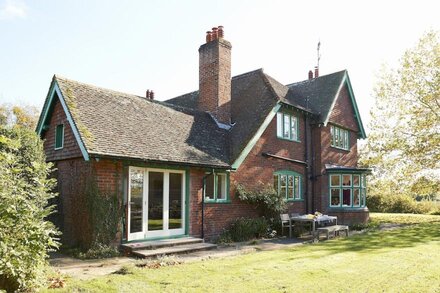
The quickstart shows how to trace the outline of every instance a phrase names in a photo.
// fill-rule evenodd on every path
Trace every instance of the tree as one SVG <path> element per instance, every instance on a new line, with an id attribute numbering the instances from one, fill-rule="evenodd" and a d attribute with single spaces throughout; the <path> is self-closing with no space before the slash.
<path id="1" fill-rule="evenodd" d="M 42 270 L 46 264 L 48 250 L 58 247 L 56 239 L 58 232 L 52 223 L 45 219 L 52 213 L 53 207 L 48 205 L 50 199 L 56 195 L 50 191 L 55 187 L 55 180 L 49 178 L 52 165 L 45 162 L 42 142 L 34 131 L 25 127 L 0 125 L 0 288 L 8 291 L 27 290 L 37 287 L 42 281 Z"/>
<path id="2" fill-rule="evenodd" d="M 373 167 L 373 176 L 370 186 L 370 193 L 383 193 L 407 195 L 431 198 L 439 196 L 440 184 L 440 44 L 438 31 L 430 31 L 423 36 L 415 47 L 410 49 L 405 52 L 397 69 L 384 68 L 374 91 L 376 102 L 371 114 L 372 120 L 370 127 L 371 131 L 365 147 L 361 151 L 361 163 Z"/>
<path id="3" fill-rule="evenodd" d="M 24 127 L 34 130 L 38 121 L 39 115 L 39 111 L 35 106 L 27 105 L 21 105 L 23 106 L 15 105 L 13 106 L 5 104 L 0 106 L 0 125 L 6 125 Z"/>

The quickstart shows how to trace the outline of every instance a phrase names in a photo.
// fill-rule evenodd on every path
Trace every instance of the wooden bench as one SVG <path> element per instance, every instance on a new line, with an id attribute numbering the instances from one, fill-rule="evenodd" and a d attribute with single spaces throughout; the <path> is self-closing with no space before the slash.
<path id="1" fill-rule="evenodd" d="M 340 231 L 345 231 L 347 237 L 348 237 L 349 227 L 345 225 L 332 225 L 334 226 L 330 226 L 317 228 L 317 237 L 319 241 L 320 232 L 326 232 L 327 240 L 329 239 L 329 233 L 332 232 L 336 237 L 336 233 L 338 233 L 338 236 Z"/>

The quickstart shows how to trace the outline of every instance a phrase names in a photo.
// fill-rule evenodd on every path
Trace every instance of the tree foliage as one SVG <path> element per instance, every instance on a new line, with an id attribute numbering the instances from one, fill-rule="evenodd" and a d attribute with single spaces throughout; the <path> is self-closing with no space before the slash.
<path id="1" fill-rule="evenodd" d="M 34 106 L 26 105 L 18 106 L 20 105 L 15 105 L 11 106 L 11 105 L 4 104 L 0 106 L 0 125 L 4 125 L 24 127 L 33 130 L 35 130 L 37 122 L 39 117 L 39 113 L 38 109 Z"/>
<path id="2" fill-rule="evenodd" d="M 49 206 L 49 200 L 55 196 L 51 191 L 55 184 L 55 180 L 48 177 L 51 171 L 51 165 L 46 163 L 42 143 L 34 131 L 25 127 L 0 125 L 0 288 L 8 291 L 28 290 L 39 285 L 42 280 L 42 270 L 46 263 L 47 254 L 50 249 L 57 247 L 56 237 L 58 233 L 53 224 L 45 219 L 52 213 L 53 207 Z"/>
<path id="3" fill-rule="evenodd" d="M 374 168 L 373 177 L 370 181 L 371 193 L 398 194 L 422 198 L 433 198 L 439 196 L 440 184 L 440 40 L 440 33 L 436 31 L 430 31 L 423 36 L 415 46 L 405 52 L 398 67 L 394 69 L 384 68 L 374 91 L 376 102 L 371 114 L 372 120 L 370 127 L 371 131 L 366 145 L 361 151 L 361 163 Z"/>

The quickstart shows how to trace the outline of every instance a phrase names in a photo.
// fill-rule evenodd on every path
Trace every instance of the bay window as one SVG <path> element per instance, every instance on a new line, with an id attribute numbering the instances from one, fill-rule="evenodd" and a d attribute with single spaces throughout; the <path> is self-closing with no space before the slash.
<path id="1" fill-rule="evenodd" d="M 329 206 L 332 207 L 354 208 L 365 207 L 366 205 L 366 179 L 364 174 L 344 174 L 329 174 Z"/>

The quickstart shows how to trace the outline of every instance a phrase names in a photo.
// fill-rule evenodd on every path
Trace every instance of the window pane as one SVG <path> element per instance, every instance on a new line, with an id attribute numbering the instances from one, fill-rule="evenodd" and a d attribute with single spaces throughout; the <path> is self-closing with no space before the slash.
<path id="1" fill-rule="evenodd" d="M 355 187 L 359 187 L 360 185 L 359 186 L 360 182 L 360 176 L 358 175 L 353 175 L 353 186 Z"/>
<path id="2" fill-rule="evenodd" d="M 343 206 L 351 206 L 351 189 L 344 189 L 342 190 L 343 196 L 343 203 L 342 201 Z"/>
<path id="3" fill-rule="evenodd" d="M 295 198 L 297 199 L 301 199 L 300 188 L 300 177 L 296 176 L 294 177 L 295 191 Z"/>
<path id="4" fill-rule="evenodd" d="M 343 175 L 343 186 L 351 186 L 351 175 L 347 174 L 345 175 Z"/>
<path id="5" fill-rule="evenodd" d="M 217 199 L 225 200 L 226 198 L 226 175 L 224 174 L 218 174 L 217 177 Z"/>
<path id="6" fill-rule="evenodd" d="M 285 198 L 286 197 L 287 183 L 287 175 L 281 175 L 280 178 L 280 188 L 281 196 L 282 194 Z"/>
<path id="7" fill-rule="evenodd" d="M 183 178 L 182 174 L 178 173 L 170 173 L 169 176 L 169 220 L 168 229 L 175 229 L 182 228 L 182 207 L 183 189 L 182 191 L 183 183 Z"/>
<path id="8" fill-rule="evenodd" d="M 360 206 L 360 190 L 358 188 L 354 188 L 356 189 L 353 189 L 353 206 Z"/>
<path id="9" fill-rule="evenodd" d="M 334 129 L 334 127 L 332 126 L 330 127 L 331 137 L 331 146 L 334 146 L 335 144 Z"/>
<path id="10" fill-rule="evenodd" d="M 292 176 L 288 176 L 288 197 L 289 199 L 293 199 L 294 197 L 294 177 Z"/>
<path id="11" fill-rule="evenodd" d="M 63 146 L 64 126 L 61 124 L 56 126 L 55 144 L 55 148 L 62 148 Z"/>
<path id="12" fill-rule="evenodd" d="M 285 114 L 284 115 L 284 128 L 283 137 L 286 138 L 290 138 L 290 116 Z"/>
<path id="13" fill-rule="evenodd" d="M 274 175 L 274 189 L 278 192 L 279 192 L 278 187 L 279 177 L 278 175 Z"/>
<path id="14" fill-rule="evenodd" d="M 164 230 L 163 224 L 164 224 L 163 218 L 164 188 L 164 173 L 160 172 L 149 172 L 148 181 L 148 231 L 159 230 Z"/>
<path id="15" fill-rule="evenodd" d="M 331 186 L 340 186 L 341 184 L 340 179 L 340 175 L 330 175 L 331 181 Z"/>
<path id="16" fill-rule="evenodd" d="M 331 206 L 340 206 L 340 189 L 331 189 Z"/>
<path id="17" fill-rule="evenodd" d="M 349 133 L 348 131 L 344 131 L 344 149 L 348 149 L 347 150 L 349 149 Z"/>
<path id="18" fill-rule="evenodd" d="M 143 213 L 142 215 L 143 209 L 143 193 L 144 171 L 134 170 L 130 172 L 130 204 L 130 233 L 141 232 L 143 231 Z"/>
<path id="19" fill-rule="evenodd" d="M 297 117 L 295 116 L 291 116 L 291 129 L 292 139 L 294 140 L 298 140 L 297 129 Z"/>
<path id="20" fill-rule="evenodd" d="M 364 188 L 361 189 L 362 206 L 366 206 L 366 189 Z"/>
<path id="21" fill-rule="evenodd" d="M 213 200 L 214 198 L 214 174 L 213 176 L 212 174 L 207 177 L 205 183 L 206 181 L 205 190 L 205 199 L 209 199 Z"/>
<path id="22" fill-rule="evenodd" d="M 279 137 L 283 137 L 283 114 L 278 112 L 277 115 L 277 136 Z"/>
<path id="23" fill-rule="evenodd" d="M 339 129 L 335 127 L 334 130 L 334 135 L 335 139 L 334 142 L 335 146 L 339 146 Z"/>

